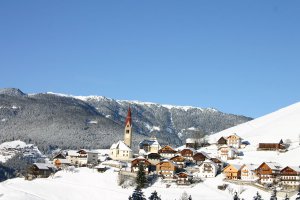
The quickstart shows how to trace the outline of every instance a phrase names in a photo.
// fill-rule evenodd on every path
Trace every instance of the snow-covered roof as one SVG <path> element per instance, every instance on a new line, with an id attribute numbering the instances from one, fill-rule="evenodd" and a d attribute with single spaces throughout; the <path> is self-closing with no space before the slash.
<path id="1" fill-rule="evenodd" d="M 68 156 L 78 156 L 78 154 L 76 150 L 71 150 L 67 151 Z"/>
<path id="2" fill-rule="evenodd" d="M 34 163 L 35 166 L 39 169 L 47 170 L 51 168 L 55 168 L 56 167 L 52 164 L 46 163 Z"/>
<path id="3" fill-rule="evenodd" d="M 208 163 L 214 165 L 217 169 L 218 165 L 216 163 L 211 160 L 208 159 L 204 159 L 206 160 L 204 161 L 199 165 L 202 166 L 204 164 Z"/>
<path id="4" fill-rule="evenodd" d="M 118 142 L 113 144 L 110 148 L 111 149 L 118 149 L 124 151 L 133 151 L 122 141 L 118 141 Z"/>
<path id="5" fill-rule="evenodd" d="M 156 138 L 149 138 L 151 139 L 146 139 L 142 141 L 139 143 L 139 147 L 142 148 L 143 145 L 149 145 L 150 146 L 155 145 L 159 145 L 159 144 Z"/>
<path id="6" fill-rule="evenodd" d="M 282 167 L 279 163 L 273 162 L 266 162 L 267 165 L 273 170 L 277 170 L 282 169 Z"/>
<path id="7" fill-rule="evenodd" d="M 67 159 L 58 159 L 61 163 L 62 164 L 70 164 L 70 161 Z"/>
<path id="8" fill-rule="evenodd" d="M 245 167 L 251 171 L 252 171 L 256 170 L 259 166 L 260 165 L 254 164 L 245 164 L 241 167 Z"/>

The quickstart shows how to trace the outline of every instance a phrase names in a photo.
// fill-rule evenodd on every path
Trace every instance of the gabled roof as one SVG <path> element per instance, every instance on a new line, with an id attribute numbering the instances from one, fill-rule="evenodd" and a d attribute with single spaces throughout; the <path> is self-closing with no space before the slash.
<path id="1" fill-rule="evenodd" d="M 251 171 L 253 171 L 257 169 L 258 167 L 258 165 L 252 164 L 245 164 L 241 166 L 241 169 L 245 167 Z"/>
<path id="2" fill-rule="evenodd" d="M 259 168 L 264 164 L 268 165 L 272 170 L 281 170 L 282 168 L 280 164 L 279 163 L 271 162 L 263 162 L 262 164 L 257 167 Z"/>
<path id="3" fill-rule="evenodd" d="M 32 165 L 35 165 L 38 169 L 42 170 L 46 170 L 53 169 L 56 167 L 52 164 L 46 163 L 35 163 Z"/>
<path id="4" fill-rule="evenodd" d="M 159 153 L 177 153 L 177 151 L 170 146 L 168 145 L 165 146 L 159 150 Z"/>
<path id="5" fill-rule="evenodd" d="M 206 159 L 206 160 L 202 162 L 199 166 L 199 167 L 203 165 L 204 164 L 210 164 L 214 166 L 216 167 L 214 168 L 218 168 L 218 165 L 216 163 L 211 160 Z"/>
<path id="6" fill-rule="evenodd" d="M 118 149 L 124 151 L 133 151 L 122 141 L 118 141 L 118 142 L 113 144 L 110 148 L 111 150 L 114 149 Z"/>
<path id="7" fill-rule="evenodd" d="M 230 164 L 226 166 L 223 171 L 231 166 L 234 167 L 238 172 L 240 170 L 241 166 L 242 165 L 234 164 Z"/>
<path id="8" fill-rule="evenodd" d="M 156 138 L 149 138 L 151 139 L 146 139 L 139 143 L 139 147 L 142 148 L 143 145 L 149 145 L 150 146 L 155 145 L 159 145 L 159 144 Z"/>

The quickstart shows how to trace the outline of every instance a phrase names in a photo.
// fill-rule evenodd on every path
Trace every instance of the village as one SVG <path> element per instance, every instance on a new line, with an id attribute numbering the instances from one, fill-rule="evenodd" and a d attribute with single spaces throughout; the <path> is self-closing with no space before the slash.
<path id="1" fill-rule="evenodd" d="M 282 166 L 281 164 L 268 160 L 263 160 L 258 164 L 247 163 L 237 164 L 231 161 L 239 160 L 243 154 L 243 150 L 250 144 L 245 138 L 241 138 L 236 132 L 228 136 L 222 136 L 213 144 L 209 144 L 206 140 L 193 138 L 188 138 L 182 147 L 174 148 L 169 145 L 161 146 L 158 141 L 154 136 L 139 143 L 138 151 L 136 154 L 132 149 L 132 143 L 133 135 L 131 109 L 129 108 L 125 122 L 124 141 L 117 141 L 111 145 L 110 149 L 105 152 L 96 150 L 88 150 L 84 149 L 63 151 L 59 152 L 50 159 L 49 163 L 35 163 L 28 169 L 27 180 L 31 180 L 35 178 L 46 178 L 52 175 L 58 170 L 73 170 L 77 167 L 89 167 L 94 169 L 101 173 L 111 168 L 115 169 L 120 174 L 130 179 L 136 177 L 139 170 L 139 166 L 143 166 L 145 174 L 149 177 L 155 177 L 161 179 L 165 184 L 166 188 L 173 184 L 188 187 L 198 183 L 205 179 L 210 179 L 220 175 L 224 176 L 224 184 L 216 186 L 221 190 L 226 189 L 226 182 L 239 185 L 249 185 L 265 191 L 271 192 L 276 188 L 286 194 L 294 192 L 298 190 L 300 183 L 300 166 Z M 256 151 L 274 151 L 280 154 L 288 151 L 288 145 L 281 140 L 277 142 L 262 141 L 256 148 Z"/>

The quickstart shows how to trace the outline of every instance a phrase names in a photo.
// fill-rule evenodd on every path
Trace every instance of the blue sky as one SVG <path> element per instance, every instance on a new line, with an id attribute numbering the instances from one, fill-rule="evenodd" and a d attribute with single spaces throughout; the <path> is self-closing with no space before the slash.
<path id="1" fill-rule="evenodd" d="M 274 0 L 256 1 L 199 1 L 154 1 L 133 0 L 127 1 L 75 1 L 32 1 L 0 1 L 0 87 L 16 87 L 28 93 L 33 93 L 50 91 L 78 95 L 101 95 L 117 99 L 124 99 L 146 101 L 168 104 L 213 107 L 225 112 L 258 117 L 299 101 L 300 97 L 299 87 L 300 83 L 300 1 L 280 1 Z"/>

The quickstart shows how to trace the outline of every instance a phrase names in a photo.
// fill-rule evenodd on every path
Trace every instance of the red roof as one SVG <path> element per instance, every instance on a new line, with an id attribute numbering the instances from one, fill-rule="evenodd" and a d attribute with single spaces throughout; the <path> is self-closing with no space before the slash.
<path id="1" fill-rule="evenodd" d="M 131 115 L 131 109 L 129 106 L 128 111 L 128 112 L 125 123 L 126 126 L 129 121 L 130 126 L 132 122 Z"/>

